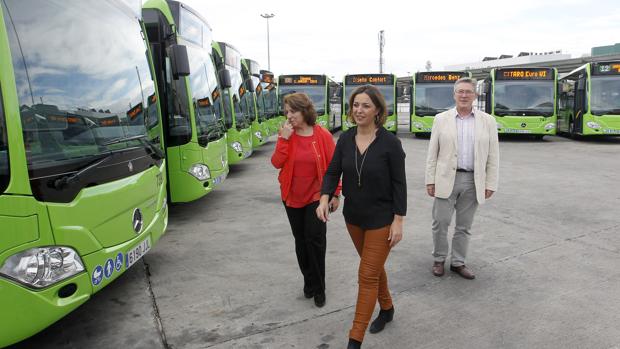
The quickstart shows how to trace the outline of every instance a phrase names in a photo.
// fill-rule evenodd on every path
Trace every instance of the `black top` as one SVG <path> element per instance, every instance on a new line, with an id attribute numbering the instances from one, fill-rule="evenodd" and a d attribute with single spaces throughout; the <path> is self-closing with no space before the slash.
<path id="1" fill-rule="evenodd" d="M 321 194 L 333 195 L 342 174 L 342 192 L 345 197 L 343 212 L 346 222 L 364 229 L 376 229 L 391 224 L 394 218 L 394 214 L 405 216 L 407 207 L 407 196 L 405 166 L 405 155 L 400 140 L 394 135 L 382 127 L 378 128 L 375 138 L 366 151 L 366 156 L 362 167 L 362 160 L 365 154 L 360 154 L 355 142 L 356 126 L 343 133 L 339 138 L 331 161 L 324 177 Z M 357 171 L 355 165 L 355 156 L 357 156 Z M 361 188 L 357 183 L 361 178 Z M 361 176 L 357 177 L 360 170 Z"/>

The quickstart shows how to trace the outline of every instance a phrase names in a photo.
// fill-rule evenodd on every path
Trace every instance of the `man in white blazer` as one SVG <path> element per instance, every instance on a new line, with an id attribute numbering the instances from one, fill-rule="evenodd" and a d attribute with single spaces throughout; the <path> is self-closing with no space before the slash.
<path id="1" fill-rule="evenodd" d="M 428 195 L 434 197 L 432 230 L 434 246 L 433 254 L 434 260 L 432 271 L 435 276 L 442 276 L 449 248 L 447 238 L 448 228 L 456 209 L 456 220 L 451 253 L 450 270 L 467 279 L 474 279 L 475 275 L 465 264 L 470 236 L 470 230 L 477 207 L 491 197 L 498 187 L 499 146 L 496 122 L 492 116 L 473 108 L 473 103 L 476 98 L 476 80 L 465 76 L 454 83 L 454 96 L 456 107 L 437 115 L 434 119 L 429 145 L 426 166 L 425 182 Z"/>

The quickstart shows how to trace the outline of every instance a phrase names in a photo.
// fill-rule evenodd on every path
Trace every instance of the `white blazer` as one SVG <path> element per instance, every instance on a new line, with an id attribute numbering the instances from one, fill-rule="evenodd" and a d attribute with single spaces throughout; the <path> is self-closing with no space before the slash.
<path id="1" fill-rule="evenodd" d="M 456 175 L 458 146 L 456 120 L 457 115 L 456 107 L 435 116 L 432 128 L 426 164 L 425 184 L 435 184 L 435 197 L 442 198 L 449 198 L 453 189 Z M 497 191 L 499 171 L 499 146 L 496 122 L 492 116 L 479 110 L 474 110 L 475 125 L 474 166 L 474 176 L 477 200 L 479 204 L 485 203 L 485 189 Z"/>

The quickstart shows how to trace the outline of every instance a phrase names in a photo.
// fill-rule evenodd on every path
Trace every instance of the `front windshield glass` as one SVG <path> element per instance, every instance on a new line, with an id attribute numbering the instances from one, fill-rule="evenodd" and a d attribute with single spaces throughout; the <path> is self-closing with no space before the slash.
<path id="1" fill-rule="evenodd" d="M 154 85 L 146 58 L 146 48 L 136 20 L 128 11 L 121 11 L 111 3 L 92 0 L 67 3 L 66 1 L 4 0 L 3 4 L 5 24 L 8 31 L 17 88 L 28 167 L 32 172 L 45 167 L 49 174 L 71 171 L 104 154 L 142 146 L 140 141 L 113 142 L 123 138 L 143 135 L 159 142 L 159 124 Z"/>
<path id="2" fill-rule="evenodd" d="M 8 149 L 8 137 L 5 119 L 3 106 L 2 99 L 2 95 L 0 92 L 0 193 L 4 192 L 8 185 L 9 179 L 9 172 Z"/>
<path id="3" fill-rule="evenodd" d="M 495 109 L 494 108 L 495 115 L 501 116 L 506 115 L 531 116 L 549 116 L 553 115 L 554 101 L 554 86 L 553 81 L 501 81 L 495 81 L 494 93 Z"/>
<path id="4" fill-rule="evenodd" d="M 453 93 L 454 84 L 448 83 L 450 84 L 437 83 L 429 84 L 419 83 L 415 85 L 415 115 L 422 116 L 433 116 L 454 107 L 455 103 Z"/>
<path id="5" fill-rule="evenodd" d="M 281 85 L 280 87 L 281 109 L 282 115 L 284 115 L 284 108 L 283 101 L 285 96 L 292 93 L 304 93 L 309 96 L 318 115 L 323 115 L 326 111 L 325 107 L 326 103 L 326 91 L 325 86 L 315 85 Z"/>
<path id="6" fill-rule="evenodd" d="M 277 116 L 278 112 L 277 93 L 274 85 L 267 83 L 260 83 L 263 87 L 263 91 L 262 91 L 265 110 L 267 118 L 273 118 Z"/>
<path id="7" fill-rule="evenodd" d="M 620 76 L 606 76 L 602 77 L 593 77 L 591 81 L 591 90 L 590 94 L 591 98 L 591 113 L 595 115 L 620 115 Z"/>
<path id="8" fill-rule="evenodd" d="M 240 94 L 240 88 L 242 88 L 242 84 L 243 82 L 240 70 L 235 69 L 231 69 L 231 67 L 227 67 L 230 69 L 232 86 L 230 89 L 232 94 L 232 99 L 235 116 L 236 127 L 238 131 L 239 130 L 246 128 L 250 125 L 249 116 L 249 111 L 247 106 L 241 104 L 242 102 Z"/>
<path id="9" fill-rule="evenodd" d="M 387 109 L 387 116 L 394 114 L 394 100 L 395 102 L 394 85 L 372 85 L 376 87 L 383 96 L 385 100 Z M 344 109 L 348 116 L 349 113 L 349 100 L 355 89 L 359 87 L 359 85 L 351 85 L 345 87 L 345 107 Z"/>
<path id="10" fill-rule="evenodd" d="M 202 146 L 206 146 L 209 141 L 220 139 L 224 133 L 218 116 L 216 103 L 213 99 L 212 91 L 217 90 L 217 82 L 215 74 L 215 70 L 208 51 L 188 45 L 187 48 L 191 74 L 189 77 L 192 95 L 192 103 L 194 108 L 196 123 L 196 127 L 198 138 L 198 143 Z"/>

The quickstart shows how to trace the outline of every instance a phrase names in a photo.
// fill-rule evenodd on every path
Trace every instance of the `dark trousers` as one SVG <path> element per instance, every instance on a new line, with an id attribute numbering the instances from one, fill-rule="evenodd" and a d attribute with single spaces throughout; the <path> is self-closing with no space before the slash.
<path id="1" fill-rule="evenodd" d="M 316 201 L 302 208 L 292 208 L 285 205 L 286 211 L 295 241 L 295 249 L 300 270 L 304 278 L 304 293 L 320 294 L 325 292 L 325 267 L 326 245 L 326 224 L 317 218 L 316 212 L 319 202 Z"/>

